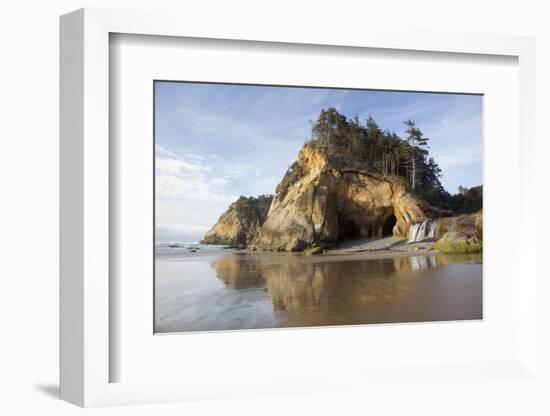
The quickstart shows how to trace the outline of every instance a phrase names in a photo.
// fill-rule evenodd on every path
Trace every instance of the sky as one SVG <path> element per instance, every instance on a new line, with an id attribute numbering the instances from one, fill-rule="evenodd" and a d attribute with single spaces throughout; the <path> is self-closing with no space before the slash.
<path id="1" fill-rule="evenodd" d="M 405 138 L 403 121 L 411 118 L 429 139 L 430 153 L 442 170 L 442 182 L 447 192 L 456 193 L 459 185 L 470 187 L 482 184 L 482 96 L 469 95 L 334 89 L 279 87 L 171 82 L 155 82 L 155 180 L 156 242 L 192 242 L 200 240 L 230 204 L 241 195 L 250 196 L 274 193 L 275 188 L 303 145 L 311 136 L 311 121 L 315 120 L 323 108 L 334 107 L 347 117 L 357 116 L 364 121 L 371 113 L 382 130 L 388 129 Z"/>

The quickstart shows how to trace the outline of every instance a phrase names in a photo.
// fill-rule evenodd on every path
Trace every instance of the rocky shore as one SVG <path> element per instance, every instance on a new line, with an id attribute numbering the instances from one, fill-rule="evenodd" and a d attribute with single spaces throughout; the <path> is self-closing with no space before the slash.
<path id="1" fill-rule="evenodd" d="M 408 243 L 406 238 L 400 239 L 396 239 L 392 237 L 386 237 L 384 238 L 346 241 L 341 243 L 330 249 L 326 250 L 326 253 L 339 253 L 368 252 L 398 252 L 405 253 L 410 252 L 427 251 L 432 250 L 435 241 L 427 241 L 412 243 Z"/>

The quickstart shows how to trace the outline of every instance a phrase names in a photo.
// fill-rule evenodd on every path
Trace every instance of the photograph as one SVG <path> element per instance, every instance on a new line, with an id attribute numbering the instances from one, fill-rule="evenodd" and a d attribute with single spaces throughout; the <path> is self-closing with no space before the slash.
<path id="1" fill-rule="evenodd" d="M 483 95 L 477 94 L 195 82 L 155 80 L 154 91 L 154 333 L 166 333 L 473 320 L 483 320 Z"/>
<path id="2" fill-rule="evenodd" d="M 466 1 L 449 8 L 434 0 L 365 2 L 351 0 L 318 2 L 233 0 L 173 1 L 89 0 L 85 2 L 24 0 L 3 3 L 2 24 L 2 179 L 3 328 L 0 415 L 83 416 L 83 409 L 91 409 L 91 416 L 253 416 L 314 415 L 447 416 L 550 416 L 550 281 L 545 261 L 550 248 L 550 222 L 545 219 L 550 178 L 545 155 L 550 155 L 550 26 L 545 2 Z"/>

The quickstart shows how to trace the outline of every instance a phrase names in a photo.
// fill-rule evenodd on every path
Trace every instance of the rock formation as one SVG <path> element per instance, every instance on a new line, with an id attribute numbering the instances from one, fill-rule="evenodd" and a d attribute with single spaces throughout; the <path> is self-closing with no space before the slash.
<path id="1" fill-rule="evenodd" d="M 256 236 L 267 215 L 272 199 L 271 195 L 264 195 L 257 197 L 248 197 L 241 196 L 236 202 L 232 203 L 225 213 L 223 213 L 217 222 L 206 234 L 202 242 L 205 244 L 219 244 L 237 246 L 248 246 Z"/>
<path id="2" fill-rule="evenodd" d="M 301 251 L 307 249 L 320 250 L 346 240 L 392 236 L 396 238 L 407 238 L 411 225 L 421 223 L 430 218 L 439 218 L 431 238 L 438 240 L 448 232 L 464 234 L 468 238 L 482 239 L 482 211 L 451 217 L 452 212 L 439 209 L 429 205 L 410 191 L 403 177 L 388 177 L 364 170 L 336 167 L 314 140 L 305 144 L 299 153 L 297 161 L 291 166 L 277 187 L 275 196 L 242 197 L 230 206 L 204 238 L 203 243 L 234 245 L 262 251 Z"/>
<path id="3" fill-rule="evenodd" d="M 478 211 L 471 214 L 464 214 L 453 217 L 439 218 L 435 233 L 435 239 L 439 239 L 447 233 L 462 233 L 468 238 L 475 238 L 480 241 L 483 240 L 483 219 L 482 208 Z"/>
<path id="4" fill-rule="evenodd" d="M 434 245 L 433 248 L 444 253 L 456 254 L 463 253 L 478 253 L 482 251 L 482 244 L 483 236 L 482 232 L 483 226 L 483 219 L 482 210 L 471 214 L 465 214 L 454 217 L 444 218 L 440 219 L 436 228 L 435 235 L 437 240 Z"/>
<path id="5" fill-rule="evenodd" d="M 325 155 L 313 141 L 305 145 L 300 152 L 297 160 L 288 171 L 276 190 L 267 218 L 252 243 L 252 248 L 260 250 L 291 251 L 300 251 L 309 247 L 328 247 L 339 241 L 357 238 L 368 238 L 381 236 L 407 237 L 410 224 L 421 222 L 427 218 L 424 204 L 408 190 L 403 180 L 399 178 L 389 178 L 365 171 L 348 169 L 336 169 L 328 161 Z"/>

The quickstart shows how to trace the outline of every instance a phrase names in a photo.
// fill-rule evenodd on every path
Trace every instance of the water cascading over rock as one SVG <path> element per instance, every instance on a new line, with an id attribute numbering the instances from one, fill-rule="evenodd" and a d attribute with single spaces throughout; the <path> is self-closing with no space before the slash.
<path id="1" fill-rule="evenodd" d="M 422 222 L 410 225 L 408 240 L 409 243 L 418 242 L 426 240 L 435 238 L 435 233 L 439 220 L 437 219 L 428 219 Z"/>

